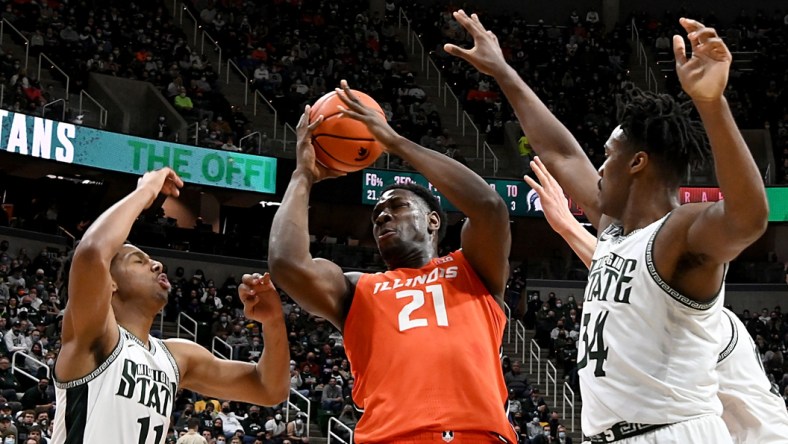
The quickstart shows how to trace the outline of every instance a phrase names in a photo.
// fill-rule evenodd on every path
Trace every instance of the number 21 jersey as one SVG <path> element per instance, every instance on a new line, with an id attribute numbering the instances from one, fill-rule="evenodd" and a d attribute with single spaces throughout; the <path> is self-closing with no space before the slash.
<path id="1" fill-rule="evenodd" d="M 611 225 L 603 231 L 594 254 L 585 291 L 578 354 L 578 365 L 583 402 L 581 418 L 583 433 L 588 436 L 600 433 L 619 422 L 646 424 L 670 424 L 710 414 L 721 414 L 721 404 L 717 397 L 718 382 L 715 369 L 719 347 L 720 319 L 724 296 L 724 285 L 720 284 L 719 294 L 709 303 L 695 302 L 670 287 L 659 275 L 653 261 L 653 242 L 669 215 L 625 236 L 621 226 Z"/>
<path id="2" fill-rule="evenodd" d="M 116 347 L 107 359 L 95 371 L 80 379 L 66 382 L 55 381 L 57 407 L 52 444 L 76 443 L 159 444 L 164 443 L 170 423 L 170 417 L 179 380 L 178 368 L 174 359 L 162 341 L 155 338 L 149 338 L 150 350 L 137 338 L 120 326 L 120 338 Z"/>
<path id="3" fill-rule="evenodd" d="M 352 400 L 365 411 L 355 430 L 355 442 L 376 443 L 418 432 L 486 432 L 496 441 L 499 435 L 515 443 L 516 438 L 506 416 L 507 391 L 503 379 L 499 353 L 506 320 L 504 313 L 460 251 L 433 260 L 419 269 L 403 268 L 375 274 L 364 274 L 359 279 L 344 327 L 345 346 L 355 380 Z"/>

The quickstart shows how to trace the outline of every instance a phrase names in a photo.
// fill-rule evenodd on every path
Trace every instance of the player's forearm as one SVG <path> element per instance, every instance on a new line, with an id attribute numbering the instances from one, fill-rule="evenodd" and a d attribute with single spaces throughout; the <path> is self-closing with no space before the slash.
<path id="1" fill-rule="evenodd" d="M 496 214 L 506 219 L 508 224 L 508 215 L 505 204 L 498 194 L 477 174 L 464 165 L 448 157 L 433 150 L 425 148 L 401 136 L 395 147 L 389 147 L 391 152 L 401 157 L 414 167 L 458 209 L 471 219 L 488 218 Z"/>
<path id="2" fill-rule="evenodd" d="M 512 67 L 508 65 L 495 74 L 495 79 L 511 105 L 530 143 L 543 161 L 550 167 L 555 158 L 560 157 L 586 156 L 568 129 L 559 121 Z"/>
<path id="3" fill-rule="evenodd" d="M 138 188 L 130 194 L 116 203 L 98 217 L 89 228 L 78 245 L 76 253 L 90 251 L 99 254 L 102 262 L 108 263 L 129 235 L 132 225 L 148 203 L 154 198 L 157 193 L 149 188 Z"/>
<path id="4" fill-rule="evenodd" d="M 565 240 L 587 268 L 590 268 L 592 259 L 596 246 L 597 240 L 578 223 L 574 223 L 568 228 L 559 233 L 562 237 Z"/>
<path id="5" fill-rule="evenodd" d="M 308 174 L 297 169 L 293 174 L 280 206 L 275 215 L 272 223 L 269 246 L 268 257 L 272 277 L 278 285 L 283 285 L 282 281 L 310 263 L 312 259 L 309 249 L 308 210 L 309 195 L 314 180 Z"/>
<path id="6" fill-rule="evenodd" d="M 725 213 L 725 222 L 731 225 L 732 234 L 757 237 L 761 235 L 766 228 L 768 216 L 768 204 L 764 185 L 757 166 L 748 147 L 736 125 L 725 98 L 721 97 L 716 101 L 695 103 L 708 135 L 714 159 L 715 169 L 720 189 L 724 196 L 723 206 Z"/>
<path id="7" fill-rule="evenodd" d="M 290 389 L 289 346 L 283 315 L 268 319 L 263 325 L 263 335 L 264 347 L 256 368 L 260 382 L 266 389 L 265 405 L 275 405 L 287 398 Z"/>

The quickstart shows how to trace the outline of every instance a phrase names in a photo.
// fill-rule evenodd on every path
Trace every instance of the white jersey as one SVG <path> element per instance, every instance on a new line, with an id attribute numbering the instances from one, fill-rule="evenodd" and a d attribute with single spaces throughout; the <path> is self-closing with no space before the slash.
<path id="1" fill-rule="evenodd" d="M 175 360 L 162 341 L 152 337 L 149 338 L 150 350 L 137 338 L 120 326 L 120 336 L 117 346 L 105 361 L 94 371 L 81 379 L 67 382 L 55 381 L 57 407 L 52 444 L 78 443 L 161 444 L 165 442 L 167 432 L 170 426 L 170 417 L 179 381 L 179 372 Z"/>
<path id="2" fill-rule="evenodd" d="M 727 309 L 723 309 L 722 323 L 723 329 L 723 348 L 719 355 L 717 367 L 720 385 L 718 395 L 723 405 L 722 417 L 735 443 L 739 444 L 788 443 L 788 411 L 782 398 L 772 387 L 763 369 L 755 343 L 738 317 Z"/>
<path id="3" fill-rule="evenodd" d="M 721 282 L 719 294 L 709 303 L 695 302 L 670 287 L 657 273 L 652 257 L 654 240 L 668 215 L 647 226 L 624 236 L 622 226 L 612 225 L 606 228 L 600 237 L 593 257 L 584 298 L 580 340 L 578 344 L 578 366 L 583 402 L 581 420 L 583 433 L 587 436 L 598 435 L 619 422 L 642 424 L 670 424 L 707 415 L 721 415 L 722 407 L 717 395 L 718 382 L 715 367 L 720 346 L 721 307 L 724 301 L 724 287 Z"/>

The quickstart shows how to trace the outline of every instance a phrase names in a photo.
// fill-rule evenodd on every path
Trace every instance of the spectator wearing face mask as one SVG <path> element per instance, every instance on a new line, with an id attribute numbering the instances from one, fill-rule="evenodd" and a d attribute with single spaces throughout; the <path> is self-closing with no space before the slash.
<path id="1" fill-rule="evenodd" d="M 262 352 L 263 348 L 262 339 L 258 336 L 253 336 L 251 339 L 251 343 L 245 352 L 245 360 L 251 362 L 257 362 Z"/>
<path id="2" fill-rule="evenodd" d="M 533 420 L 527 424 L 526 429 L 528 437 L 531 440 L 535 439 L 538 436 L 544 433 L 544 429 L 541 424 L 538 417 L 533 417 Z"/>
<path id="3" fill-rule="evenodd" d="M 264 434 L 265 431 L 263 419 L 260 414 L 260 407 L 253 405 L 249 407 L 248 415 L 242 422 L 243 429 L 245 432 L 245 437 L 244 441 L 252 441 L 261 438 Z"/>
<path id="4" fill-rule="evenodd" d="M 236 416 L 235 412 L 231 410 L 230 402 L 224 400 L 221 411 L 216 417 L 222 419 L 223 432 L 225 436 L 229 438 L 238 430 L 243 430 L 240 418 Z"/>
<path id="5" fill-rule="evenodd" d="M 226 341 L 232 348 L 232 359 L 239 359 L 243 355 L 243 351 L 249 346 L 249 341 L 246 335 L 246 333 L 241 325 L 236 324 L 232 328 L 232 334 L 228 337 Z"/>
<path id="6" fill-rule="evenodd" d="M 21 333 L 21 324 L 18 320 L 12 323 L 12 329 L 6 333 L 4 337 L 6 348 L 11 356 L 18 351 L 26 352 L 28 350 L 26 337 Z"/>
<path id="7" fill-rule="evenodd" d="M 268 420 L 265 424 L 265 428 L 266 432 L 270 432 L 273 438 L 277 440 L 283 438 L 286 430 L 285 422 L 284 424 L 282 414 L 277 412 L 273 419 Z"/>
<path id="8" fill-rule="evenodd" d="M 572 438 L 567 435 L 565 427 L 563 425 L 559 425 L 557 429 L 558 429 L 557 438 L 556 443 L 561 444 L 573 444 L 573 442 Z"/>
<path id="9" fill-rule="evenodd" d="M 229 334 L 232 327 L 229 322 L 229 317 L 225 312 L 219 315 L 219 319 L 212 324 L 211 331 L 212 336 L 219 336 L 223 333 L 225 334 Z"/>
<path id="10" fill-rule="evenodd" d="M 27 390 L 22 397 L 21 402 L 23 408 L 33 410 L 41 409 L 48 410 L 53 407 L 55 399 L 54 392 L 49 390 L 49 380 L 46 378 L 41 378 L 37 385 Z"/>
<path id="11" fill-rule="evenodd" d="M 287 423 L 286 432 L 287 439 L 294 443 L 309 443 L 307 424 L 306 423 L 306 414 L 299 412 L 294 420 Z"/>
<path id="12" fill-rule="evenodd" d="M 0 436 L 3 444 L 15 444 L 16 440 L 16 436 L 18 432 L 11 415 L 2 414 L 4 415 L 0 415 Z"/>

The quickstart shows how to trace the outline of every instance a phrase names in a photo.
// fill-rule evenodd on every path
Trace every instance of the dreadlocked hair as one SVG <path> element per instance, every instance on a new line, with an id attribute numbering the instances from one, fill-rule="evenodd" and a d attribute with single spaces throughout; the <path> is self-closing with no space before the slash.
<path id="1" fill-rule="evenodd" d="M 628 85 L 619 104 L 617 119 L 632 149 L 643 150 L 652 155 L 674 182 L 680 181 L 684 176 L 688 164 L 691 169 L 701 168 L 707 162 L 710 152 L 704 128 L 700 121 L 692 119 L 690 115 L 693 109 L 691 102 L 680 103 L 667 94 L 657 94 L 639 89 L 633 85 Z"/>
<path id="2" fill-rule="evenodd" d="M 397 184 L 392 184 L 386 187 L 383 192 L 394 189 L 403 189 L 412 192 L 422 200 L 428 207 L 430 211 L 434 211 L 437 213 L 440 220 L 440 227 L 437 234 L 438 244 L 442 241 L 446 234 L 448 226 L 447 221 L 447 214 L 442 208 L 440 202 L 436 196 L 425 187 L 415 182 L 409 182 L 411 183 Z"/>

